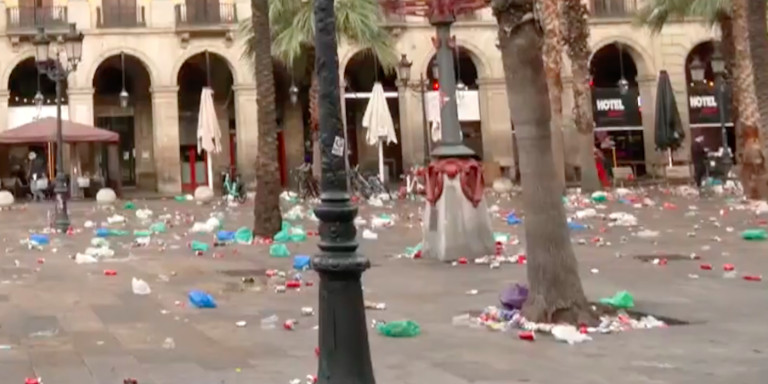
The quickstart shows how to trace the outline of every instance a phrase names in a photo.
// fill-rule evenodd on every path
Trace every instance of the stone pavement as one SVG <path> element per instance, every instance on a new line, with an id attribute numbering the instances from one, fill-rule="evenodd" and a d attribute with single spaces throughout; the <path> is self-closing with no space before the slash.
<path id="1" fill-rule="evenodd" d="M 634 213 L 646 228 L 662 232 L 657 239 L 642 239 L 628 235 L 639 229 L 613 228 L 599 234 L 600 219 L 583 220 L 596 228 L 573 233 L 574 239 L 604 236 L 612 246 L 576 245 L 584 287 L 592 300 L 626 289 L 633 293 L 639 310 L 687 321 L 692 324 L 599 337 L 587 344 L 568 346 L 545 336 L 531 344 L 517 339 L 515 334 L 453 327 L 451 317 L 497 303 L 498 291 L 508 283 L 525 281 L 524 266 L 509 265 L 493 270 L 481 265 L 452 266 L 431 261 L 391 257 L 419 242 L 418 217 L 418 203 L 398 203 L 397 208 L 361 208 L 364 219 L 378 212 L 398 213 L 396 227 L 377 230 L 379 241 L 361 240 L 361 250 L 374 264 L 364 277 L 367 300 L 387 303 L 386 311 L 368 311 L 368 320 L 414 319 L 421 325 L 423 334 L 411 339 L 388 339 L 370 331 L 374 367 L 378 384 L 639 383 L 764 383 L 768 375 L 766 325 L 768 283 L 723 278 L 720 265 L 733 262 L 741 273 L 768 274 L 767 243 L 741 241 L 738 232 L 758 224 L 750 211 L 731 211 L 722 217 L 718 211 L 726 206 L 725 199 L 693 200 L 653 193 L 654 201 L 676 203 L 679 209 L 639 208 L 609 202 L 606 211 L 619 210 Z M 220 249 L 223 257 L 195 256 L 185 245 L 193 239 L 211 242 L 211 235 L 184 235 L 191 223 L 179 224 L 158 237 L 169 245 L 164 252 L 155 244 L 146 248 L 129 248 L 130 237 L 112 239 L 115 258 L 95 264 L 76 265 L 68 256 L 84 250 L 92 236 L 91 229 L 71 236 L 59 236 L 42 251 L 29 250 L 18 242 L 44 226 L 49 205 L 35 204 L 0 213 L 0 233 L 5 251 L 0 260 L 0 375 L 2 384 L 22 383 L 25 377 L 40 376 L 46 384 L 122 383 L 123 378 L 134 377 L 142 384 L 281 384 L 316 372 L 316 318 L 300 317 L 300 307 L 317 305 L 317 286 L 277 294 L 269 288 L 263 271 L 270 268 L 288 269 L 292 259 L 269 258 L 266 245 L 232 246 Z M 192 213 L 202 222 L 213 208 L 169 201 L 137 201 L 138 208 L 149 207 L 157 215 L 178 211 Z M 699 261 L 670 259 L 668 266 L 660 266 L 634 260 L 632 254 L 677 253 L 687 255 L 694 252 L 716 267 L 714 271 L 699 271 Z M 87 220 L 102 221 L 111 214 L 94 208 L 92 203 L 73 203 L 72 220 L 78 229 Z M 213 293 L 220 307 L 214 309 L 194 309 L 186 305 L 186 293 L 193 288 Z M 260 329 L 260 319 L 273 315 L 301 320 L 295 331 Z M 225 227 L 232 230 L 251 221 L 250 206 L 227 212 Z M 131 277 L 146 279 L 153 291 L 148 297 L 131 293 Z M 294 255 L 315 252 L 315 237 L 305 243 L 288 245 Z M 497 230 L 523 236 L 523 226 L 510 227 L 499 217 L 493 219 Z M 145 228 L 131 211 L 116 210 L 128 218 L 126 229 Z M 242 286 L 241 276 L 257 276 L 255 287 Z M 517 206 L 518 200 L 498 201 L 503 211 Z M 697 216 L 685 216 L 689 204 L 698 206 Z M 686 236 L 696 223 L 701 226 L 695 238 Z M 173 350 L 162 347 L 169 336 L 175 343 Z M 104 276 L 103 269 L 116 269 L 118 276 Z M 307 219 L 302 224 L 310 231 L 317 225 Z M 465 295 L 470 288 L 480 290 L 478 295 Z M 236 321 L 247 321 L 247 327 L 237 328 Z M 317 277 L 309 271 L 304 277 L 316 281 Z M 621 236 L 630 236 L 626 244 L 619 244 Z M 708 218 L 713 217 L 723 226 L 718 228 Z M 523 246 L 508 246 L 512 253 Z M 710 240 L 720 235 L 722 243 Z"/>

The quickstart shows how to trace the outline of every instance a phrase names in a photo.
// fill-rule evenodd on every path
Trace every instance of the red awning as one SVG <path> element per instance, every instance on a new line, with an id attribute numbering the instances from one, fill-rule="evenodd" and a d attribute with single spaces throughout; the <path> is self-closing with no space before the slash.
<path id="1" fill-rule="evenodd" d="M 15 128 L 0 132 L 0 144 L 29 144 L 55 142 L 57 141 L 56 132 L 57 134 L 56 119 L 50 117 L 34 121 Z M 74 122 L 67 120 L 62 120 L 63 141 L 67 143 L 96 142 L 104 142 L 115 143 L 119 141 L 119 134 L 87 125 Z"/>

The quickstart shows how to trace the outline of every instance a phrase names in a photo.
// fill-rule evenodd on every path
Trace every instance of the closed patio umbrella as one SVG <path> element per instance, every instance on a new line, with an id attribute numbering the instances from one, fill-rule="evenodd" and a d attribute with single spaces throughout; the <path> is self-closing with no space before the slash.
<path id="1" fill-rule="evenodd" d="M 207 178 L 209 188 L 213 189 L 213 183 L 212 154 L 221 152 L 221 134 L 213 100 L 213 90 L 209 87 L 203 87 L 201 95 L 198 119 L 197 135 L 198 141 L 198 154 L 204 150 L 207 154 Z"/>
<path id="2" fill-rule="evenodd" d="M 386 99 L 382 84 L 376 81 L 373 87 L 370 98 L 363 117 L 362 124 L 367 129 L 366 140 L 370 146 L 378 145 L 379 179 L 384 182 L 384 167 L 383 144 L 397 143 L 396 134 L 394 128 L 394 124 Z"/>
<path id="3" fill-rule="evenodd" d="M 655 143 L 658 150 L 667 151 L 669 159 L 669 165 L 672 166 L 672 158 L 671 153 L 679 148 L 685 138 L 685 134 L 675 99 L 674 92 L 667 71 L 662 70 L 659 75 L 656 98 L 655 129 Z"/>

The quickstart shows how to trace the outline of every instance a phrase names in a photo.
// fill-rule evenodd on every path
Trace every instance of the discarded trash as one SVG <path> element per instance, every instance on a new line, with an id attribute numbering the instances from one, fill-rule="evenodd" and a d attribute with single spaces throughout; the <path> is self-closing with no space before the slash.
<path id="1" fill-rule="evenodd" d="M 627 290 L 617 292 L 613 297 L 607 298 L 601 298 L 600 303 L 606 304 L 616 308 L 626 309 L 634 307 L 634 298 Z"/>
<path id="2" fill-rule="evenodd" d="M 271 330 L 276 328 L 276 325 L 279 320 L 278 316 L 276 315 L 271 315 L 271 316 L 261 319 L 260 323 L 261 329 L 266 330 Z"/>
<path id="3" fill-rule="evenodd" d="M 376 326 L 377 331 L 381 334 L 388 337 L 400 338 L 415 337 L 421 333 L 420 326 L 416 322 L 409 320 L 404 320 L 400 321 L 396 321 L 384 323 L 378 323 Z"/>
<path id="4" fill-rule="evenodd" d="M 522 220 L 513 212 L 512 212 L 508 214 L 506 218 L 506 221 L 508 225 L 516 225 L 522 223 Z"/>
<path id="5" fill-rule="evenodd" d="M 128 210 L 134 210 L 136 207 L 134 203 L 132 202 L 127 202 L 123 205 L 123 209 Z"/>
<path id="6" fill-rule="evenodd" d="M 95 231 L 95 235 L 98 237 L 106 237 L 121 236 L 125 236 L 129 234 L 129 232 L 124 230 L 111 229 L 105 228 L 99 228 Z"/>
<path id="7" fill-rule="evenodd" d="M 568 228 L 571 230 L 578 230 L 576 231 L 582 230 L 586 230 L 587 228 L 587 226 L 583 224 L 571 221 L 570 221 L 566 224 L 568 224 Z"/>
<path id="8" fill-rule="evenodd" d="M 48 235 L 42 234 L 31 234 L 29 238 L 29 242 L 39 246 L 48 245 L 50 244 L 50 239 Z"/>
<path id="9" fill-rule="evenodd" d="M 96 263 L 99 261 L 94 257 L 92 256 L 87 254 L 77 253 L 75 257 L 75 263 L 78 264 L 87 264 Z"/>
<path id="10" fill-rule="evenodd" d="M 237 321 L 235 324 L 236 326 L 241 328 L 246 326 L 247 324 L 247 322 L 245 321 Z"/>
<path id="11" fill-rule="evenodd" d="M 529 292 L 528 288 L 526 286 L 515 283 L 509 285 L 503 289 L 499 296 L 499 300 L 503 307 L 510 310 L 515 309 L 521 309 L 528 296 Z"/>
<path id="12" fill-rule="evenodd" d="M 230 243 L 235 241 L 235 232 L 233 231 L 218 231 L 216 234 L 216 241 L 219 242 L 226 243 Z"/>
<path id="13" fill-rule="evenodd" d="M 555 339 L 559 341 L 565 342 L 571 345 L 587 341 L 591 341 L 592 339 L 589 335 L 580 333 L 580 331 L 575 327 L 571 325 L 556 325 L 552 328 L 551 332 Z"/>
<path id="14" fill-rule="evenodd" d="M 246 227 L 241 227 L 236 231 L 235 236 L 235 241 L 239 244 L 251 244 L 253 241 L 253 233 L 251 229 Z"/>
<path id="15" fill-rule="evenodd" d="M 205 252 L 209 251 L 210 248 L 208 244 L 203 242 L 197 241 L 193 241 L 190 243 L 190 247 L 193 251 L 198 252 Z"/>
<path id="16" fill-rule="evenodd" d="M 215 301 L 213 297 L 209 294 L 202 291 L 194 290 L 189 292 L 188 297 L 191 304 L 197 308 L 216 308 L 217 306 Z"/>
<path id="17" fill-rule="evenodd" d="M 148 230 L 135 230 L 133 234 L 134 234 L 135 237 L 149 237 L 152 235 L 152 231 Z"/>
<path id="18" fill-rule="evenodd" d="M 175 342 L 173 338 L 169 337 L 165 339 L 162 345 L 163 349 L 169 349 L 167 350 L 174 349 L 175 349 Z"/>
<path id="19" fill-rule="evenodd" d="M 126 219 L 125 218 L 124 216 L 118 215 L 114 215 L 107 218 L 107 222 L 110 224 L 124 223 Z"/>
<path id="20" fill-rule="evenodd" d="M 594 202 L 603 202 L 607 201 L 607 195 L 605 192 L 599 191 L 598 192 L 594 192 L 591 196 L 591 200 Z"/>
<path id="21" fill-rule="evenodd" d="M 367 301 L 368 300 L 364 301 L 364 306 L 366 309 L 381 310 L 385 310 L 386 308 L 386 303 L 381 302 L 377 302 Z"/>
<path id="22" fill-rule="evenodd" d="M 660 233 L 658 231 L 646 230 L 648 229 L 637 232 L 635 235 L 640 238 L 646 239 L 658 237 Z"/>
<path id="23" fill-rule="evenodd" d="M 764 229 L 747 229 L 741 233 L 741 238 L 745 240 L 754 241 L 760 241 L 768 239 L 768 232 Z"/>
<path id="24" fill-rule="evenodd" d="M 132 277 L 132 290 L 135 295 L 147 295 L 151 293 L 151 291 L 150 287 L 144 280 L 138 279 L 134 277 L 133 279 Z"/>
<path id="25" fill-rule="evenodd" d="M 285 244 L 272 244 L 269 249 L 269 252 L 270 256 L 275 257 L 281 258 L 288 257 L 290 256 L 290 252 L 286 246 Z"/>
<path id="26" fill-rule="evenodd" d="M 362 235 L 363 238 L 367 240 L 377 240 L 378 238 L 378 234 L 368 229 L 364 229 Z"/>
<path id="27" fill-rule="evenodd" d="M 311 260 L 310 256 L 306 255 L 297 255 L 295 256 L 294 257 L 293 264 L 293 268 L 296 270 L 302 271 L 307 270 L 310 268 Z"/>
<path id="28" fill-rule="evenodd" d="M 156 234 L 165 233 L 167 230 L 166 224 L 163 222 L 158 222 L 153 224 L 148 228 L 151 232 Z"/>
<path id="29" fill-rule="evenodd" d="M 307 237 L 306 232 L 299 226 L 291 226 L 291 224 L 287 222 L 282 223 L 281 231 L 275 234 L 273 238 L 275 242 L 279 242 L 283 243 L 288 242 L 301 242 L 306 241 Z"/>

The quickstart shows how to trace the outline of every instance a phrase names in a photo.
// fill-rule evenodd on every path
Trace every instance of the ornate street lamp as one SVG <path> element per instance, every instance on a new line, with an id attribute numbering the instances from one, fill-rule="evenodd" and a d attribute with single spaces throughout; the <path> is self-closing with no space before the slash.
<path id="1" fill-rule="evenodd" d="M 696 55 L 689 66 L 690 75 L 693 82 L 705 82 L 705 74 L 706 68 L 703 62 Z"/>
<path id="2" fill-rule="evenodd" d="M 398 64 L 398 71 L 399 79 L 403 87 L 408 88 L 420 93 L 422 104 L 422 116 L 424 144 L 424 162 L 425 166 L 429 164 L 430 160 L 431 142 L 427 120 L 426 109 L 426 102 L 427 82 L 423 74 L 420 74 L 418 83 L 410 84 L 412 64 L 408 59 L 406 54 L 401 54 L 401 58 Z"/>
<path id="3" fill-rule="evenodd" d="M 290 102 L 295 105 L 298 101 L 298 97 L 299 91 L 296 85 L 292 82 L 292 83 L 289 89 L 289 94 Z"/>
<path id="4" fill-rule="evenodd" d="M 721 130 L 722 143 L 722 147 L 725 152 L 723 160 L 728 170 L 733 163 L 732 152 L 728 143 L 728 138 L 726 125 L 725 104 L 725 96 L 727 84 L 725 61 L 718 47 L 715 47 L 714 53 L 710 59 L 710 63 L 715 76 L 717 99 Z"/>
<path id="5" fill-rule="evenodd" d="M 369 260 L 357 252 L 358 244 L 356 238 L 357 232 L 353 221 L 357 215 L 357 207 L 351 204 L 345 165 L 345 144 L 341 112 L 339 66 L 338 62 L 334 0 L 315 0 L 313 5 L 315 25 L 315 71 L 318 84 L 319 136 L 322 157 L 321 164 L 322 173 L 320 203 L 314 211 L 320 222 L 319 226 L 320 240 L 318 245 L 320 252 L 312 258 L 312 268 L 320 275 L 319 294 L 319 341 L 318 384 L 375 384 L 368 340 L 368 326 L 365 313 L 361 280 L 362 273 L 371 266 Z"/>
<path id="6" fill-rule="evenodd" d="M 33 40 L 38 71 L 47 75 L 56 85 L 57 141 L 56 172 L 54 192 L 56 193 L 55 222 L 55 228 L 61 231 L 66 231 L 70 225 L 67 208 L 68 184 L 63 165 L 63 147 L 62 116 L 61 112 L 63 95 L 63 82 L 67 80 L 69 74 L 76 70 L 82 56 L 82 46 L 84 35 L 76 29 L 76 25 L 71 22 L 67 35 L 57 37 L 58 42 L 63 44 L 63 51 L 60 43 L 52 49 L 50 39 L 43 28 L 38 28 L 37 34 Z M 65 57 L 61 58 L 63 52 Z"/>
<path id="7" fill-rule="evenodd" d="M 125 61 L 125 55 L 123 51 L 120 54 L 121 61 L 121 65 L 122 89 L 119 95 L 119 99 L 120 107 L 124 109 L 128 107 L 130 97 L 126 89 Z"/>
<path id="8" fill-rule="evenodd" d="M 440 141 L 431 154 L 433 158 L 427 173 L 427 205 L 423 222 L 429 223 L 424 235 L 423 255 L 445 261 L 453 261 L 461 257 L 480 257 L 494 252 L 494 241 L 486 206 L 483 200 L 484 179 L 481 163 L 474 159 L 475 153 L 463 143 L 463 137 L 458 115 L 457 92 L 457 78 L 454 66 L 456 49 L 455 38 L 451 36 L 451 26 L 459 15 L 468 14 L 487 7 L 487 0 L 379 0 L 382 7 L 388 13 L 400 15 L 412 15 L 426 17 L 437 32 L 432 40 L 436 51 L 436 60 L 439 76 L 433 77 L 439 81 Z M 464 197 L 459 206 L 450 206 L 446 196 Z M 462 222 L 461 226 L 454 226 L 455 222 Z M 472 238 L 471 243 L 463 240 L 467 238 Z M 471 215 L 464 213 L 474 209 Z"/>
<path id="9" fill-rule="evenodd" d="M 617 84 L 619 91 L 621 95 L 627 95 L 628 91 L 629 91 L 630 85 L 628 81 L 625 76 L 624 71 L 623 48 L 621 43 L 617 43 L 619 51 L 620 71 L 620 78 Z"/>

